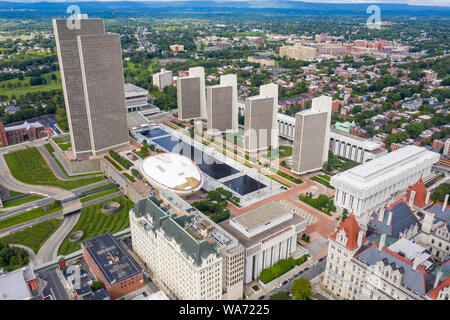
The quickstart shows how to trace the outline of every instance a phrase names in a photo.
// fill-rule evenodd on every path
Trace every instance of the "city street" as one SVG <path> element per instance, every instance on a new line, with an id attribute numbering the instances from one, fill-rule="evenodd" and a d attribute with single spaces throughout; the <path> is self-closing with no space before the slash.
<path id="1" fill-rule="evenodd" d="M 296 279 L 301 278 L 305 278 L 311 281 L 313 279 L 318 276 L 323 272 L 325 271 L 326 263 L 326 257 L 325 259 L 315 265 L 311 267 L 307 271 L 303 271 Z M 289 293 L 295 279 L 291 280 L 293 281 L 289 281 L 284 285 L 279 288 L 275 289 L 265 296 L 263 300 L 270 300 L 270 296 L 277 293 L 281 291 L 287 292 Z"/>

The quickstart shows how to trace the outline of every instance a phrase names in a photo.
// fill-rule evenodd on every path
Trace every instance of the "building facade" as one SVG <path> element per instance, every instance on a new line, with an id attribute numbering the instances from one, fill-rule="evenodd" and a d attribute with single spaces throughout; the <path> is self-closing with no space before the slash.
<path id="1" fill-rule="evenodd" d="M 370 242 L 365 237 L 365 233 L 358 224 L 354 216 L 350 215 L 346 221 L 340 223 L 336 230 L 329 239 L 327 263 L 322 284 L 336 299 L 357 300 L 410 300 L 445 299 L 445 290 L 449 287 L 448 279 L 444 280 L 442 271 L 435 272 L 441 269 L 434 262 L 426 249 L 406 239 L 395 240 L 391 245 L 386 246 L 386 234 L 381 235 L 379 242 Z M 439 294 L 442 290 L 443 294 Z"/>
<path id="2" fill-rule="evenodd" d="M 41 124 L 39 122 L 29 123 L 26 120 L 23 124 L 5 127 L 0 120 L 0 145 L 5 146 L 43 138 L 51 135 L 51 133 Z"/>
<path id="3" fill-rule="evenodd" d="M 383 144 L 379 142 L 359 137 L 349 133 L 334 129 L 331 129 L 330 134 L 330 149 L 333 153 L 335 155 L 342 158 L 360 163 L 365 163 L 366 161 L 374 159 L 382 155 L 387 154 L 387 150 L 383 148 Z"/>
<path id="4" fill-rule="evenodd" d="M 137 264 L 123 247 L 119 243 L 109 232 L 81 242 L 81 247 L 83 251 L 83 257 L 95 277 L 103 283 L 108 294 L 112 299 L 117 299 L 129 293 L 144 287 L 143 273 Z"/>
<path id="5" fill-rule="evenodd" d="M 244 283 L 247 284 L 258 279 L 262 270 L 270 267 L 282 259 L 286 259 L 292 255 L 296 250 L 297 236 L 306 229 L 307 221 L 302 217 L 293 212 L 286 210 L 277 204 L 272 202 L 250 211 L 234 218 L 220 223 L 220 226 L 237 239 L 245 247 L 245 262 Z"/>
<path id="6" fill-rule="evenodd" d="M 207 119 L 206 102 L 205 81 L 204 68 L 199 67 L 189 69 L 189 76 L 183 77 L 179 77 L 177 80 L 177 92 L 178 114 L 178 119 L 183 120 L 189 120 L 197 118 Z"/>
<path id="7" fill-rule="evenodd" d="M 72 150 L 75 156 L 96 155 L 106 152 L 111 149 L 127 146 L 129 142 L 125 104 L 124 83 L 120 42 L 120 36 L 116 34 L 105 34 L 103 19 L 88 19 L 86 15 L 80 15 L 80 28 L 68 29 L 68 19 L 54 19 L 53 23 L 59 63 L 72 145 Z"/>
<path id="8" fill-rule="evenodd" d="M 127 112 L 132 112 L 141 110 L 145 107 L 148 106 L 148 100 L 149 96 L 148 94 L 148 90 L 141 88 L 131 84 L 125 84 L 124 87 L 125 92 L 126 108 Z"/>
<path id="9" fill-rule="evenodd" d="M 190 299 L 195 300 L 241 299 L 243 292 L 243 282 L 244 250 L 235 239 L 197 210 L 169 191 L 161 191 L 161 200 L 151 197 L 141 199 L 130 212 L 130 225 L 133 243 L 133 249 L 143 260 L 163 290 L 176 299 L 186 300 Z"/>
<path id="10" fill-rule="evenodd" d="M 325 137 L 327 125 L 328 125 L 327 120 L 328 115 L 327 112 L 315 112 L 311 110 L 305 110 L 295 115 L 296 120 L 293 151 L 292 156 L 292 165 L 291 170 L 297 174 L 303 174 L 322 169 L 323 161 L 323 151 L 325 147 Z"/>
<path id="11" fill-rule="evenodd" d="M 278 86 L 274 84 L 269 84 L 260 87 L 260 95 L 247 98 L 245 102 L 244 139 L 244 148 L 246 152 L 253 153 L 267 150 L 270 147 L 275 150 L 278 146 L 277 114 L 278 106 Z"/>
<path id="12" fill-rule="evenodd" d="M 224 133 L 230 133 L 237 132 L 238 128 L 237 93 L 237 76 L 233 74 L 228 74 L 230 75 L 221 76 L 219 85 L 211 86 L 207 87 L 207 127 L 208 133 L 214 135 Z"/>
<path id="13" fill-rule="evenodd" d="M 346 209 L 350 212 L 354 212 L 355 216 L 359 219 L 359 222 L 366 223 L 370 213 L 382 207 L 396 195 L 404 192 L 408 187 L 416 182 L 421 177 L 425 179 L 430 176 L 432 165 L 439 160 L 439 154 L 429 151 L 424 148 L 413 146 L 406 146 L 400 149 L 379 157 L 346 171 L 332 177 L 330 183 L 336 188 L 335 199 L 335 204 L 338 210 L 342 211 Z"/>
<path id="14" fill-rule="evenodd" d="M 153 85 L 157 87 L 161 90 L 168 86 L 172 85 L 173 83 L 173 75 L 172 71 L 163 69 L 161 69 L 161 71 L 157 73 L 153 74 Z"/>

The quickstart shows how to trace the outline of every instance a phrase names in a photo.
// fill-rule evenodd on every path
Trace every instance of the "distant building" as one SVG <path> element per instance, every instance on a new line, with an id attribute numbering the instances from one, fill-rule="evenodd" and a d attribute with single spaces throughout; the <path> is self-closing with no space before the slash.
<path id="1" fill-rule="evenodd" d="M 174 44 L 176 45 L 170 45 L 170 50 L 174 52 L 178 52 L 186 50 L 184 49 L 184 45 L 180 45 Z"/>
<path id="2" fill-rule="evenodd" d="M 31 266 L 27 266 L 22 268 L 0 275 L 0 300 L 30 300 L 40 296 L 37 286 L 37 280 L 35 275 Z"/>
<path id="3" fill-rule="evenodd" d="M 80 28 L 68 29 L 68 19 L 53 19 L 53 25 L 66 107 L 73 153 L 76 157 L 102 154 L 112 149 L 128 146 L 129 141 L 125 103 L 124 83 L 120 42 L 120 36 L 116 34 L 105 34 L 103 19 L 88 19 L 86 15 L 79 15 Z"/>
<path id="4" fill-rule="evenodd" d="M 301 44 L 302 43 L 297 43 L 292 46 L 285 46 L 281 47 L 279 51 L 280 57 L 282 57 L 286 56 L 293 59 L 298 60 L 312 61 L 317 57 L 318 53 L 318 49 L 313 47 L 309 47 Z"/>
<path id="5" fill-rule="evenodd" d="M 183 120 L 189 120 L 197 118 L 205 119 L 207 118 L 206 103 L 205 80 L 204 67 L 189 68 L 189 76 L 185 77 L 179 77 L 177 80 L 177 92 L 178 114 L 178 119 Z"/>
<path id="6" fill-rule="evenodd" d="M 307 220 L 291 211 L 285 209 L 276 203 L 272 202 L 233 218 L 225 221 L 220 224 L 225 230 L 238 239 L 245 249 L 245 260 L 244 283 L 247 284 L 258 279 L 261 271 L 272 266 L 280 260 L 289 258 L 296 250 L 298 235 L 306 229 L 307 225 Z"/>
<path id="7" fill-rule="evenodd" d="M 153 74 L 153 85 L 157 87 L 161 90 L 165 88 L 167 86 L 169 86 L 173 84 L 173 75 L 172 71 L 161 69 L 161 71 L 157 73 Z"/>
<path id="8" fill-rule="evenodd" d="M 407 101 L 402 104 L 402 108 L 405 108 L 409 110 L 418 110 L 421 105 L 422 107 L 423 101 L 423 99 L 417 99 L 413 100 Z"/>
<path id="9" fill-rule="evenodd" d="M 253 63 L 258 63 L 265 66 L 274 66 L 275 64 L 275 60 L 269 58 L 263 57 L 253 56 L 251 56 L 247 58 L 247 61 Z"/>
<path id="10" fill-rule="evenodd" d="M 126 106 L 127 112 L 130 112 L 142 110 L 144 107 L 148 106 L 148 100 L 149 96 L 148 94 L 148 90 L 139 87 L 131 84 L 124 84 Z"/>
<path id="11" fill-rule="evenodd" d="M 142 270 L 129 254 L 115 238 L 109 232 L 90 239 L 81 241 L 81 245 L 84 259 L 95 277 L 103 283 L 108 294 L 112 299 L 117 299 L 124 295 L 144 287 L 144 282 Z"/>
<path id="12" fill-rule="evenodd" d="M 329 134 L 331 114 L 331 107 L 332 99 L 329 97 L 323 96 L 312 100 L 312 108 L 307 110 L 302 111 L 296 114 L 295 130 L 294 139 L 294 144 L 292 156 L 292 171 L 297 174 L 303 174 L 314 171 L 321 170 L 323 163 L 328 160 L 328 152 L 330 140 Z"/>
<path id="13" fill-rule="evenodd" d="M 29 123 L 26 121 L 20 125 L 16 125 L 4 127 L 2 122 L 0 120 L 0 142 L 2 146 L 6 146 L 10 145 L 43 138 L 52 135 L 46 130 L 48 129 L 38 122 Z"/>
<path id="14" fill-rule="evenodd" d="M 233 74 L 229 74 L 220 76 L 220 84 L 213 86 L 207 87 L 207 129 L 210 134 L 215 134 L 237 132 L 238 128 L 237 92 L 237 76 Z"/>
<path id="15" fill-rule="evenodd" d="M 450 156 L 450 138 L 449 138 L 447 139 L 446 139 L 443 152 L 443 155 L 448 156 Z"/>

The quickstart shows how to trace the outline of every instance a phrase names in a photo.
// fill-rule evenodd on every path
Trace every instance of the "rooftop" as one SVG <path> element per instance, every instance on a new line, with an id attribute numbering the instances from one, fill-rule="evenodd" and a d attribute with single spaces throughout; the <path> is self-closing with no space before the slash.
<path id="1" fill-rule="evenodd" d="M 27 300 L 32 298 L 32 295 L 28 286 L 27 281 L 31 280 L 35 278 L 34 272 L 30 266 L 28 266 L 10 272 L 0 276 L 0 300 Z"/>
<path id="2" fill-rule="evenodd" d="M 87 252 L 89 253 L 110 286 L 127 279 L 142 273 L 141 269 L 128 253 L 117 241 L 112 235 L 110 232 L 82 241 L 82 246 L 86 248 Z"/>
<path id="3" fill-rule="evenodd" d="M 155 182 L 165 188 L 171 189 L 175 191 L 189 191 L 200 188 L 203 182 L 203 177 L 201 172 L 197 165 L 190 159 L 177 153 L 163 153 L 146 158 L 141 165 L 141 170 L 145 177 L 151 181 Z"/>
<path id="4" fill-rule="evenodd" d="M 210 254 L 216 253 L 216 243 L 205 238 L 198 238 L 189 232 L 188 225 L 193 222 L 195 216 L 177 215 L 166 205 L 154 197 L 149 197 L 139 200 L 134 206 L 133 211 L 137 218 L 146 217 L 146 221 L 141 221 L 143 227 L 149 232 L 154 232 L 157 230 L 162 230 L 166 238 L 175 240 L 180 246 L 182 253 L 187 258 L 192 258 L 197 266 L 201 265 L 203 260 L 207 258 Z"/>
<path id="5" fill-rule="evenodd" d="M 424 148 L 413 145 L 409 145 L 376 158 L 371 161 L 365 163 L 332 177 L 331 182 L 333 186 L 340 186 L 345 185 L 351 188 L 356 188 L 359 190 L 365 190 L 381 188 L 385 188 L 384 183 L 396 176 L 400 176 L 412 171 L 417 172 L 418 169 L 425 168 L 440 160 L 439 155 Z"/>
<path id="6" fill-rule="evenodd" d="M 131 84 L 124 84 L 125 95 L 126 97 L 139 95 L 148 94 L 148 90 L 147 90 Z"/>
<path id="7" fill-rule="evenodd" d="M 292 213 L 274 202 L 271 202 L 264 205 L 234 218 L 232 220 L 247 230 L 251 231 L 263 225 L 267 225 L 275 222 L 279 218 Z"/>

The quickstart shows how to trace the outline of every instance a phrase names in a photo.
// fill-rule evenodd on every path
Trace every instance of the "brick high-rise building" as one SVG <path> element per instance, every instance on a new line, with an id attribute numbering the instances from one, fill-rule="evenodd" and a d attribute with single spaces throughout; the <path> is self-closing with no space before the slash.
<path id="1" fill-rule="evenodd" d="M 108 150 L 126 146 L 129 142 L 125 103 L 124 83 L 120 42 L 120 36 L 116 34 L 105 34 L 103 19 L 88 19 L 86 15 L 79 15 L 79 28 L 69 29 L 67 19 L 54 19 L 53 24 L 60 68 L 73 152 L 75 156 L 96 155 L 107 152 Z"/>

